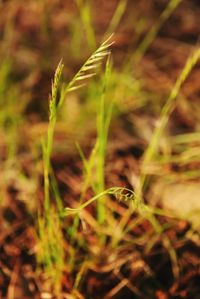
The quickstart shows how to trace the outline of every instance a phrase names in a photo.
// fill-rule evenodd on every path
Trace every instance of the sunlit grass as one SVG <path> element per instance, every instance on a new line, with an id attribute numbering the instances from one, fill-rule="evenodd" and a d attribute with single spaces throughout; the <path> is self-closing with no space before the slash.
<path id="1" fill-rule="evenodd" d="M 59 215 L 62 208 L 62 203 L 53 173 L 52 172 L 53 184 L 50 180 L 50 175 L 52 171 L 51 166 L 51 158 L 53 147 L 55 128 L 60 109 L 62 108 L 66 95 L 71 92 L 85 86 L 85 83 L 81 83 L 95 75 L 95 69 L 100 65 L 102 61 L 109 53 L 110 38 L 103 42 L 100 46 L 88 59 L 73 78 L 68 85 L 62 83 L 62 73 L 64 65 L 60 62 L 55 72 L 49 104 L 49 122 L 46 140 L 42 140 L 44 171 L 44 211 L 39 212 L 38 224 L 40 247 L 43 249 L 38 252 L 38 258 L 39 262 L 44 264 L 44 268 L 47 274 L 52 272 L 54 267 L 58 270 L 54 273 L 61 279 L 58 279 L 53 276 L 52 283 L 57 293 L 60 291 L 59 282 L 61 283 L 63 268 L 60 264 L 64 265 L 64 254 L 60 251 L 63 251 L 64 245 L 61 219 Z M 50 193 L 51 187 L 53 188 L 55 197 L 56 209 L 52 207 L 50 200 Z M 104 138 L 104 127 L 100 127 L 100 139 Z M 99 170 L 101 176 L 99 180 L 104 179 L 104 172 L 100 165 Z M 101 106 L 102 113 L 101 114 L 104 119 L 104 99 L 102 99 Z M 99 124 L 107 126 L 107 122 L 101 119 Z M 100 152 L 101 157 L 104 158 L 104 152 Z M 58 223 L 55 231 L 55 221 Z M 103 190 L 104 186 L 100 185 Z M 58 236 L 60 236 L 58 240 L 56 240 Z M 54 218 L 56 214 L 57 219 Z M 101 142 L 104 146 L 102 139 Z"/>
<path id="2" fill-rule="evenodd" d="M 174 213 L 152 205 L 150 195 L 151 183 L 155 178 L 164 179 L 174 182 L 181 180 L 185 182 L 192 179 L 199 179 L 200 171 L 189 168 L 192 163 L 198 163 L 200 150 L 198 131 L 191 133 L 170 136 L 164 133 L 170 116 L 176 104 L 180 89 L 199 60 L 200 56 L 200 51 L 198 47 L 188 59 L 170 92 L 163 109 L 159 100 L 151 101 L 152 111 L 156 105 L 157 113 L 161 107 L 156 127 L 150 138 L 142 141 L 145 149 L 142 159 L 138 159 L 138 172 L 137 176 L 138 184 L 133 184 L 132 188 L 115 186 L 115 180 L 112 187 L 106 185 L 106 177 L 113 174 L 106 173 L 107 163 L 106 156 L 107 152 L 109 131 L 112 118 L 126 120 L 125 130 L 129 130 L 132 137 L 138 140 L 142 135 L 131 127 L 127 116 L 137 111 L 140 118 L 144 109 L 149 110 L 149 93 L 145 89 L 145 78 L 137 78 L 137 67 L 135 62 L 140 62 L 157 35 L 160 29 L 182 0 L 171 0 L 161 15 L 144 38 L 136 50 L 125 58 L 120 70 L 113 66 L 110 54 L 114 37 L 110 37 L 103 42 L 95 52 L 97 42 L 92 17 L 92 2 L 75 0 L 80 18 L 74 20 L 72 32 L 76 33 L 72 42 L 72 51 L 75 44 L 81 45 L 81 38 L 87 41 L 87 47 L 93 52 L 69 83 L 65 83 L 65 68 L 62 61 L 58 64 L 52 83 L 51 93 L 49 97 L 49 117 L 42 134 L 42 159 L 37 148 L 36 159 L 42 160 L 43 172 L 37 174 L 44 177 L 44 190 L 43 207 L 38 207 L 37 228 L 38 236 L 35 249 L 39 271 L 45 273 L 50 280 L 52 293 L 56 296 L 62 296 L 63 276 L 70 275 L 71 288 L 69 298 L 83 298 L 82 291 L 82 285 L 87 277 L 87 273 L 97 267 L 102 251 L 113 253 L 111 270 L 116 274 L 117 265 L 123 265 L 125 257 L 118 256 L 118 252 L 122 247 L 125 253 L 130 244 L 135 251 L 135 245 L 141 246 L 144 254 L 152 252 L 157 243 L 162 244 L 169 256 L 171 261 L 173 276 L 177 279 L 180 273 L 178 257 L 173 243 L 166 233 L 171 224 L 162 224 L 161 218 L 170 219 L 177 218 Z M 78 109 L 77 118 L 72 120 L 74 126 L 87 142 L 87 134 L 89 130 L 84 127 L 86 123 L 92 124 L 90 130 L 96 134 L 92 141 L 88 137 L 90 153 L 77 142 L 76 147 L 82 162 L 83 176 L 79 187 L 80 193 L 77 201 L 69 197 L 70 205 L 66 204 L 51 162 L 54 153 L 67 155 L 65 144 L 69 144 L 71 135 L 64 140 L 55 142 L 56 130 L 60 128 L 67 127 L 63 132 L 68 132 L 71 122 L 65 118 L 67 114 L 65 110 L 66 101 L 73 101 L 73 97 L 68 96 L 75 91 Z M 0 123 L 1 131 L 5 131 L 7 135 L 6 142 L 8 147 L 6 160 L 16 159 L 18 126 L 23 122 L 23 115 L 26 105 L 26 101 L 18 102 L 20 92 L 17 85 L 13 85 L 10 81 L 12 66 L 11 61 L 6 60 L 0 64 L 0 103 L 2 110 L 0 114 Z M 105 36 L 118 28 L 128 6 L 128 1 L 120 0 L 106 31 Z M 133 236 L 133 231 L 139 227 L 146 220 L 150 229 L 139 236 Z M 48 38 L 48 28 L 50 20 L 49 15 L 42 23 L 44 34 Z M 174 162 L 182 169 L 178 174 L 170 167 Z M 82 55 L 82 49 L 78 49 L 74 57 Z M 160 141 L 165 138 L 165 144 L 161 148 Z M 134 65 L 135 76 L 129 69 Z M 83 27 L 84 37 L 80 31 L 80 23 Z M 127 177 L 133 169 L 128 169 L 126 173 Z M 135 290 L 132 285 L 133 292 L 140 294 L 139 290 Z M 189 231 L 191 239 L 193 230 Z M 71 113 L 69 105 L 67 113 Z M 141 126 L 138 131 L 145 129 Z M 100 71 L 96 77 L 98 67 Z M 117 159 L 123 160 L 123 156 Z M 146 144 L 148 139 L 150 143 Z"/>

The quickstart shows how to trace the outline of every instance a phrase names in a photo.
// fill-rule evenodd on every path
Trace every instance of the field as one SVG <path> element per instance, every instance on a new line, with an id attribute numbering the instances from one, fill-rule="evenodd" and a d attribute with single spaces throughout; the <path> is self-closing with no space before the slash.
<path id="1" fill-rule="evenodd" d="M 200 85 L 200 4 L 198 0 L 111 0 L 39 0 L 9 0 L 0 2 L 0 298 L 17 299 L 129 299 L 200 299 Z"/>

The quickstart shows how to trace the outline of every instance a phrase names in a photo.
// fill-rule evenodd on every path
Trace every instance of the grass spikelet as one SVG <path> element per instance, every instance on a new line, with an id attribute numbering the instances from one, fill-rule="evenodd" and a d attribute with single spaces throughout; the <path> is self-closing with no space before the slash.
<path id="1" fill-rule="evenodd" d="M 49 123 L 46 142 L 43 142 L 43 147 L 44 167 L 44 181 L 45 201 L 45 209 L 48 210 L 49 208 L 49 179 L 50 163 L 50 159 L 52 150 L 54 133 L 57 117 L 57 103 L 59 94 L 59 90 L 61 82 L 61 78 L 64 65 L 63 65 L 61 61 L 60 61 L 57 67 L 55 74 L 54 79 L 52 83 L 52 87 L 50 99 L 49 104 Z"/>
<path id="2" fill-rule="evenodd" d="M 50 123 L 54 118 L 55 120 L 57 113 L 57 103 L 58 97 L 59 87 L 61 80 L 62 73 L 64 65 L 63 66 L 62 61 L 60 61 L 55 72 L 54 79 L 54 81 L 52 83 L 52 88 L 50 101 L 49 106 L 49 119 Z"/>
<path id="3" fill-rule="evenodd" d="M 81 88 L 86 85 L 84 84 L 86 83 L 80 83 L 81 80 L 81 82 L 96 75 L 95 69 L 96 69 L 100 66 L 102 61 L 105 57 L 109 55 L 110 52 L 109 49 L 113 43 L 111 40 L 113 35 L 112 35 L 102 43 L 99 47 L 87 60 L 76 74 L 72 80 L 70 82 L 64 89 L 63 94 L 61 98 L 59 103 L 59 107 L 61 107 L 67 93 Z"/>
<path id="4" fill-rule="evenodd" d="M 106 94 L 109 86 L 109 82 L 111 75 L 111 68 L 110 57 L 108 57 L 106 65 L 105 74 L 103 78 L 103 83 L 100 100 L 99 105 L 99 111 L 97 117 L 97 157 L 96 168 L 97 176 L 95 192 L 97 194 L 101 192 L 105 189 L 105 161 L 106 149 L 108 134 L 109 127 L 112 114 L 113 103 L 112 99 L 106 106 Z M 105 221 L 105 206 L 103 198 L 102 200 L 98 202 L 97 209 L 97 216 L 100 224 Z"/>

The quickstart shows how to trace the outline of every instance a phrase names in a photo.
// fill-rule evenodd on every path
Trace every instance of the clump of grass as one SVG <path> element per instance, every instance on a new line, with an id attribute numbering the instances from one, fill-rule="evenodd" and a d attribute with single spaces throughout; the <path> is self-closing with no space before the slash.
<path id="1" fill-rule="evenodd" d="M 106 216 L 105 206 L 104 204 L 106 196 L 114 195 L 116 199 L 126 201 L 131 199 L 132 207 L 126 216 L 130 217 L 133 211 L 137 211 L 140 217 L 147 219 L 152 225 L 158 235 L 162 234 L 163 228 L 154 215 L 166 215 L 162 210 L 151 208 L 142 202 L 142 189 L 136 189 L 136 196 L 131 190 L 124 188 L 111 188 L 105 191 L 104 176 L 105 153 L 109 126 L 111 117 L 112 105 L 111 102 L 107 113 L 105 107 L 105 96 L 110 73 L 110 63 L 108 58 L 106 66 L 106 70 L 103 82 L 103 88 L 101 95 L 99 110 L 97 117 L 97 141 L 89 161 L 86 160 L 80 148 L 79 150 L 82 157 L 87 175 L 84 193 L 90 185 L 88 178 L 90 179 L 94 167 L 97 174 L 97 179 L 91 185 L 96 195 L 85 202 L 80 204 L 78 208 L 67 208 L 62 212 L 62 204 L 56 208 L 61 212 L 57 214 L 56 221 L 58 225 L 56 230 L 60 232 L 56 237 L 61 236 L 57 240 L 54 235 L 56 233 L 54 229 L 52 219 L 55 219 L 55 213 L 50 204 L 50 198 L 49 194 L 50 186 L 49 176 L 51 167 L 50 160 L 53 147 L 53 140 L 54 132 L 59 110 L 62 106 L 65 98 L 68 92 L 76 90 L 86 85 L 80 82 L 95 75 L 94 69 L 98 66 L 102 59 L 109 54 L 108 48 L 111 44 L 103 43 L 100 48 L 91 56 L 67 86 L 61 85 L 61 80 L 63 64 L 59 63 L 52 86 L 52 91 L 49 108 L 50 112 L 49 121 L 49 125 L 46 142 L 43 143 L 44 165 L 45 204 L 45 213 L 43 219 L 40 215 L 39 222 L 39 228 L 44 257 L 39 259 L 44 261 L 48 271 L 56 266 L 58 270 L 55 277 L 61 277 L 64 268 L 64 254 L 61 248 L 64 248 L 62 230 L 62 218 L 71 215 L 77 215 L 77 219 L 82 210 L 91 204 L 97 201 L 97 217 L 100 224 L 104 223 Z M 188 60 L 182 72 L 170 94 L 166 104 L 163 109 L 160 118 L 160 126 L 156 128 L 152 141 L 148 148 L 143 162 L 143 166 L 153 155 L 157 149 L 159 139 L 167 122 L 170 113 L 181 86 L 198 60 L 200 55 L 199 48 Z M 164 234 L 162 238 L 164 246 L 168 249 L 172 262 L 174 275 L 177 277 L 179 272 L 176 254 L 168 238 Z M 79 220 L 74 222 L 72 237 L 76 235 Z M 145 177 L 142 172 L 140 187 L 144 187 Z M 152 244 L 149 243 L 148 250 L 153 246 L 154 242 L 152 240 Z M 55 287 L 58 293 L 59 289 L 57 282 Z M 55 258 L 58 254 L 60 259 Z M 58 282 L 60 279 L 53 278 Z M 54 183 L 54 191 L 56 189 Z"/>
<path id="2" fill-rule="evenodd" d="M 61 87 L 61 77 L 63 69 L 63 65 L 61 61 L 56 70 L 53 84 L 52 85 L 52 91 L 50 100 L 49 105 L 49 123 L 46 142 L 43 142 L 44 167 L 45 202 L 45 206 L 48 211 L 49 204 L 49 191 L 50 189 L 49 182 L 50 160 L 52 152 L 54 133 L 56 123 L 59 111 L 63 105 L 66 95 L 70 92 L 78 89 L 86 85 L 83 83 L 79 83 L 85 80 L 92 77 L 96 74 L 95 70 L 100 64 L 103 58 L 109 54 L 108 50 L 112 43 L 109 43 L 111 37 L 104 42 L 100 46 L 88 59 L 67 86 L 63 84 Z"/>
<path id="3" fill-rule="evenodd" d="M 59 194 L 51 165 L 51 157 L 53 149 L 53 143 L 55 127 L 60 110 L 68 93 L 85 86 L 85 83 L 80 83 L 92 77 L 96 74 L 95 69 L 100 65 L 102 61 L 109 53 L 109 48 L 111 45 L 110 38 L 103 42 L 100 46 L 88 59 L 73 78 L 68 85 L 62 83 L 62 73 L 64 65 L 60 62 L 57 67 L 52 85 L 52 89 L 49 104 L 49 122 L 46 140 L 43 140 L 42 144 L 44 169 L 44 211 L 39 213 L 38 221 L 39 239 L 39 245 L 40 249 L 38 252 L 38 262 L 43 265 L 47 274 L 54 272 L 54 268 L 56 269 L 54 277 L 50 276 L 53 287 L 58 294 L 61 286 L 61 277 L 63 272 L 64 260 L 64 255 L 63 251 L 64 245 L 64 241 L 62 229 L 62 219 L 60 216 L 60 212 L 62 208 L 62 203 Z M 50 202 L 50 189 L 53 189 L 56 200 L 53 207 Z M 53 181 L 50 181 L 50 177 L 52 177 Z"/>

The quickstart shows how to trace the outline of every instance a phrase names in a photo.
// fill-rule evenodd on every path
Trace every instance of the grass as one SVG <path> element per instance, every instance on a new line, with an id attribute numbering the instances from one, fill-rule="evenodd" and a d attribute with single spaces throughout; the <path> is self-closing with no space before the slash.
<path id="1" fill-rule="evenodd" d="M 166 216 L 164 212 L 155 209 L 151 209 L 142 203 L 141 191 L 135 195 L 132 191 L 124 188 L 112 188 L 105 191 L 104 175 L 105 153 L 109 126 L 112 108 L 112 101 L 106 115 L 105 110 L 105 95 L 107 83 L 110 76 L 110 64 L 108 59 L 103 83 L 103 89 L 100 102 L 99 113 L 97 116 L 97 139 L 94 153 L 91 157 L 88 163 L 85 159 L 81 150 L 79 150 L 85 164 L 86 171 L 91 179 L 91 170 L 97 160 L 95 170 L 97 174 L 97 180 L 92 184 L 85 183 L 86 188 L 93 186 L 96 195 L 81 205 L 77 208 L 65 208 L 64 217 L 73 214 L 79 214 L 85 208 L 94 202 L 98 200 L 97 213 L 97 217 L 99 224 L 104 223 L 106 218 L 105 203 L 105 195 L 115 195 L 116 199 L 125 201 L 129 200 L 133 200 L 133 210 L 138 211 L 140 216 L 150 221 L 158 235 L 162 234 L 163 228 L 157 220 L 154 215 L 157 214 Z M 52 95 L 50 101 L 50 107 L 49 128 L 47 138 L 47 145 L 44 149 L 44 167 L 45 189 L 45 219 L 47 219 L 47 236 L 49 236 L 46 241 L 46 234 L 43 233 L 45 230 L 39 219 L 39 228 L 41 241 L 51 246 L 44 249 L 47 266 L 54 264 L 58 270 L 61 269 L 60 278 L 63 270 L 59 267 L 60 263 L 64 265 L 63 253 L 58 250 L 64 247 L 61 241 L 57 240 L 54 246 L 51 245 L 59 231 L 62 237 L 62 230 L 58 225 L 55 233 L 53 229 L 55 221 L 51 222 L 55 212 L 50 212 L 50 203 L 49 192 L 50 188 L 49 183 L 50 156 L 52 151 L 53 135 L 56 122 L 57 112 L 57 107 L 59 108 L 63 105 L 63 100 L 68 91 L 79 89 L 83 84 L 77 86 L 75 82 L 92 77 L 95 73 L 85 74 L 89 65 L 89 70 L 96 67 L 90 63 L 96 63 L 96 59 L 101 58 L 108 54 L 107 50 L 102 55 L 100 50 L 96 50 L 99 55 L 93 54 L 69 84 L 66 90 L 64 90 L 64 96 L 61 92 L 61 101 L 57 100 L 58 92 L 58 88 L 62 72 L 63 65 L 60 63 L 56 71 L 54 81 L 52 87 Z M 173 103 L 177 96 L 181 86 L 199 59 L 200 53 L 198 48 L 188 60 L 180 76 L 177 80 L 161 113 L 159 125 L 155 131 L 151 142 L 144 156 L 142 168 L 150 161 L 155 153 L 164 128 L 165 128 L 170 113 L 173 107 Z M 171 257 L 175 279 L 179 276 L 179 271 L 176 253 L 171 244 L 170 240 L 165 236 L 163 236 L 163 243 L 166 247 Z M 140 189 L 144 186 L 146 177 L 141 171 L 141 181 Z M 99 47 L 104 50 L 111 46 L 106 42 Z M 76 236 L 78 223 L 77 221 L 72 235 Z M 155 242 L 147 247 L 149 252 Z M 75 286 L 76 286 L 79 279 L 77 276 Z M 132 215 L 128 212 L 128 219 Z M 54 281 L 57 281 L 54 276 Z M 52 265 L 51 272 L 53 269 Z"/>
<path id="2" fill-rule="evenodd" d="M 137 49 L 132 56 L 131 60 L 131 64 L 135 63 L 139 63 L 141 59 L 152 43 L 155 39 L 158 34 L 159 31 L 168 18 L 169 18 L 176 8 L 182 1 L 183 0 L 170 0 L 168 4 L 164 10 L 145 36 L 141 43 L 139 45 Z"/>
<path id="3" fill-rule="evenodd" d="M 5 133 L 6 142 L 8 146 L 7 151 L 7 160 L 11 161 L 11 160 L 15 159 L 15 154 L 18 141 L 17 134 L 18 126 L 23 123 L 23 119 L 22 114 L 26 106 L 26 100 L 22 98 L 21 103 L 17 103 L 19 96 L 20 92 L 19 88 L 17 84 L 13 85 L 10 79 L 12 70 L 12 63 L 8 58 L 1 62 L 0 67 L 0 106 L 1 110 L 0 117 L 0 126 Z"/>
<path id="4" fill-rule="evenodd" d="M 159 144 L 164 130 L 167 124 L 170 115 L 175 106 L 175 101 L 182 85 L 185 81 L 192 70 L 199 60 L 200 58 L 200 50 L 198 47 L 191 55 L 186 62 L 186 63 L 183 69 L 174 86 L 170 92 L 170 94 L 162 110 L 154 132 L 150 143 L 145 153 L 141 170 L 141 180 L 138 189 L 138 196 L 140 199 L 142 192 L 141 194 L 143 186 L 144 188 L 146 177 L 144 173 L 144 170 L 147 164 L 152 160 L 158 149 Z"/>
<path id="5" fill-rule="evenodd" d="M 97 292 L 103 298 L 112 298 L 126 287 L 135 298 L 154 298 L 157 290 L 166 290 L 159 279 L 156 265 L 151 265 L 151 256 L 161 257 L 161 263 L 157 263 L 158 267 L 167 261 L 175 281 L 179 281 L 183 271 L 179 257 L 180 253 L 177 248 L 187 240 L 187 235 L 177 236 L 173 229 L 177 216 L 173 213 L 153 204 L 150 200 L 156 180 L 175 182 L 181 180 L 185 182 L 199 178 L 199 170 L 190 169 L 191 165 L 199 162 L 199 136 L 197 115 L 195 121 L 196 131 L 171 135 L 166 129 L 173 111 L 179 104 L 179 96 L 184 85 L 200 59 L 200 51 L 197 47 L 189 57 L 170 91 L 165 103 L 145 88 L 145 78 L 130 74 L 130 67 L 134 65 L 137 74 L 137 66 L 157 36 L 160 29 L 182 1 L 171 0 L 154 24 L 131 55 L 127 55 L 119 69 L 116 68 L 111 55 L 111 50 L 114 46 L 115 35 L 108 38 L 96 49 L 97 42 L 95 27 L 92 20 L 94 5 L 92 1 L 74 0 L 75 5 L 78 10 L 79 18 L 73 21 L 71 31 L 76 33 L 72 40 L 72 50 L 77 50 L 73 57 L 81 56 L 82 50 L 77 48 L 82 37 L 91 53 L 71 80 L 66 83 L 69 74 L 63 63 L 64 59 L 59 62 L 53 79 L 49 98 L 48 117 L 40 148 L 35 147 L 34 162 L 38 163 L 38 187 L 41 195 L 35 194 L 37 214 L 37 233 L 36 244 L 32 251 L 37 258 L 38 280 L 42 276 L 45 281 L 44 286 L 38 283 L 39 293 L 43 296 L 61 298 L 95 298 Z M 18 104 L 20 89 L 18 84 L 12 84 L 12 63 L 9 58 L 0 64 L 0 123 L 1 131 L 6 133 L 6 161 L 15 160 L 27 151 L 21 136 L 17 136 L 20 125 L 32 126 L 25 119 L 27 103 L 24 99 Z M 73 170 L 73 160 L 65 162 L 68 155 L 62 143 L 68 143 L 70 138 L 66 136 L 71 124 L 69 119 L 65 119 L 65 109 L 69 109 L 68 116 L 71 112 L 69 102 L 76 100 L 78 112 L 73 124 L 77 131 L 83 135 L 83 141 L 76 142 L 76 152 L 69 157 L 79 156 L 79 162 L 82 161 L 82 180 L 76 163 Z M 104 37 L 117 30 L 127 13 L 128 1 L 120 0 L 107 27 Z M 148 123 L 137 129 L 131 121 L 135 116 L 148 121 L 152 114 L 156 123 L 155 128 L 149 136 L 149 143 L 143 137 L 142 132 L 149 129 Z M 112 135 L 115 130 L 113 144 L 122 136 L 118 155 L 109 144 L 109 130 Z M 51 19 L 49 11 L 47 17 L 42 23 L 44 34 L 48 38 Z M 27 182 L 33 180 L 30 173 L 22 168 L 23 184 L 29 189 Z M 142 147 L 140 158 L 132 160 L 140 140 Z M 1 197 L 6 199 L 6 178 L 0 182 L 3 187 L 1 191 Z M 178 173 L 172 170 L 174 162 L 184 169 Z M 192 226 L 188 232 L 189 238 L 193 238 L 194 230 Z M 85 129 L 90 123 L 97 128 L 90 130 Z M 8 172 L 13 168 L 7 164 L 3 171 Z M 20 176 L 14 180 L 20 189 Z M 106 285 L 107 277 L 111 280 L 108 291 Z M 121 133 L 120 122 L 123 123 L 125 134 Z M 29 87 L 32 77 L 23 84 Z M 80 32 L 80 23 L 83 28 L 84 38 Z M 40 204 L 36 196 L 43 197 Z M 27 137 L 27 147 L 32 145 Z M 58 157 L 62 160 L 60 165 L 56 161 Z M 89 138 L 91 130 L 95 137 Z M 184 217 L 179 217 L 179 221 L 185 221 Z M 165 264 L 162 269 L 169 269 Z M 45 68 L 49 69 L 47 60 Z M 18 138 L 22 145 L 18 146 Z M 97 288 L 100 281 L 100 290 Z"/>
<path id="6" fill-rule="evenodd" d="M 109 55 L 109 48 L 111 45 L 110 41 L 111 37 L 106 40 L 100 46 L 88 59 L 70 82 L 69 84 L 62 84 L 62 73 L 64 65 L 60 62 L 57 67 L 52 85 L 52 89 L 49 104 L 49 122 L 46 140 L 43 140 L 42 144 L 43 152 L 44 174 L 44 213 L 40 214 L 38 222 L 39 238 L 41 245 L 41 249 L 38 254 L 38 259 L 39 263 L 44 264 L 47 273 L 54 273 L 52 279 L 52 283 L 54 287 L 54 290 L 58 296 L 60 290 L 60 286 L 64 263 L 64 257 L 63 250 L 64 246 L 61 220 L 59 216 L 59 212 L 62 208 L 62 202 L 60 199 L 59 192 L 56 188 L 56 182 L 54 178 L 52 187 L 50 180 L 50 175 L 52 171 L 51 166 L 51 157 L 53 149 L 54 132 L 59 112 L 63 105 L 65 99 L 68 93 L 83 87 L 86 83 L 80 83 L 96 75 L 95 70 L 101 63 L 102 59 Z M 97 169 L 99 173 L 99 185 L 102 190 L 104 187 L 103 180 L 104 178 L 103 168 L 105 152 L 105 132 L 104 130 L 108 123 L 104 121 L 105 116 L 104 113 L 104 95 L 103 93 L 101 104 L 101 118 L 99 122 L 100 127 L 99 128 L 99 153 L 98 160 L 101 162 Z M 56 208 L 52 208 L 50 201 L 50 189 L 53 187 L 56 198 Z M 100 210 L 100 218 L 105 217 L 104 216 Z M 56 271 L 52 270 L 56 267 Z M 108 70 L 108 63 L 107 65 L 107 72 Z M 101 205 L 99 209 L 102 209 Z"/>
<path id="7" fill-rule="evenodd" d="M 78 8 L 80 13 L 80 17 L 85 30 L 87 40 L 89 47 L 92 51 L 95 50 L 96 46 L 96 39 L 92 24 L 91 9 L 91 1 L 86 1 L 85 4 L 83 0 L 76 0 L 76 4 Z"/>
<path id="8" fill-rule="evenodd" d="M 111 118 L 112 112 L 113 102 L 111 101 L 106 105 L 105 99 L 111 73 L 110 62 L 109 57 L 106 65 L 105 76 L 103 82 L 103 88 L 101 93 L 101 97 L 97 117 L 97 139 L 96 144 L 97 142 L 96 163 L 96 168 L 97 178 L 95 184 L 95 193 L 98 194 L 104 191 L 105 187 L 105 165 L 106 147 L 107 143 L 109 126 Z M 104 200 L 101 199 L 98 204 L 97 213 L 97 217 L 100 224 L 104 223 L 106 217 L 105 206 Z"/>

